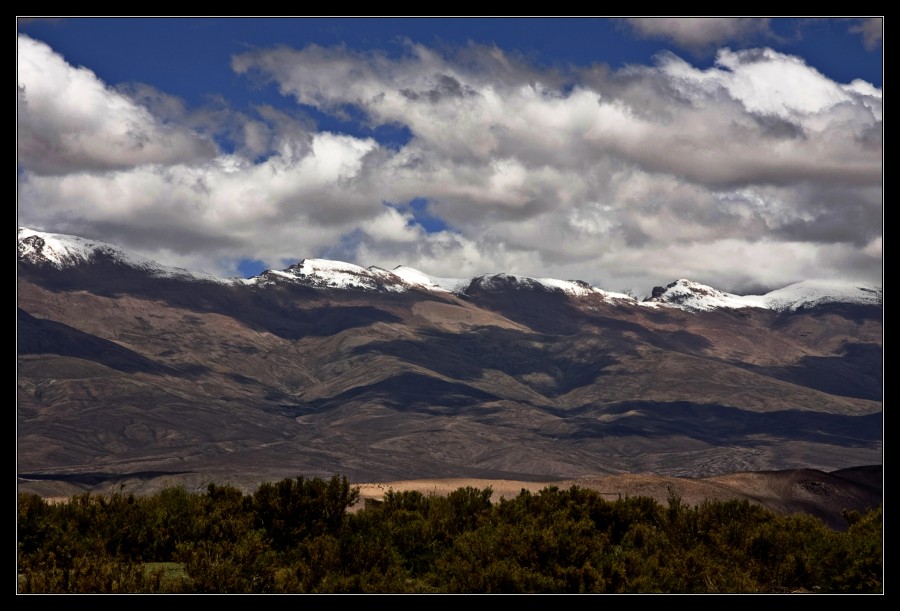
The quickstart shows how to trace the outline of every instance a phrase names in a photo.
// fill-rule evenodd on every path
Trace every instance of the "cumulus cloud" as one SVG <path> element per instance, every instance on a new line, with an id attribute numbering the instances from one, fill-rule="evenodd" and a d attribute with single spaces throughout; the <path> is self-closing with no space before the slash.
<path id="1" fill-rule="evenodd" d="M 567 94 L 523 71 L 496 70 L 497 64 L 461 66 L 416 46 L 413 57 L 391 61 L 382 56 L 314 47 L 299 51 L 284 49 L 238 56 L 233 63 L 238 71 L 260 70 L 275 80 L 283 92 L 303 103 L 330 112 L 350 105 L 363 110 L 373 124 L 403 123 L 417 139 L 406 155 L 419 152 L 420 146 L 458 166 L 490 164 L 496 171 L 478 187 L 498 186 L 498 201 L 523 204 L 522 185 L 515 182 L 514 166 L 568 168 L 591 162 L 599 155 L 614 154 L 656 170 L 682 174 L 694 180 L 713 184 L 763 180 L 783 182 L 806 176 L 865 181 L 880 177 L 880 152 L 848 166 L 842 137 L 853 138 L 880 119 L 880 89 L 867 96 L 831 81 L 798 59 L 768 50 L 719 53 L 716 66 L 703 72 L 673 55 L 662 56 L 658 67 L 628 68 L 623 75 L 588 87 L 577 86 Z M 628 87 L 640 96 L 667 94 L 664 108 L 654 115 L 643 112 L 638 100 L 618 95 L 617 89 Z M 469 93 L 432 100 L 429 96 L 412 97 L 408 91 L 433 92 L 446 77 Z M 877 113 L 852 97 L 867 98 Z M 860 117 L 843 116 L 857 111 Z"/>
<path id="2" fill-rule="evenodd" d="M 91 224 L 120 228 L 114 235 L 133 243 L 132 231 L 155 235 L 161 249 L 173 252 L 198 252 L 218 247 L 220 257 L 239 244 L 241 249 L 252 249 L 254 256 L 277 268 L 300 253 L 321 250 L 339 237 L 347 223 L 365 223 L 380 211 L 371 209 L 364 195 L 353 195 L 345 188 L 359 169 L 366 154 L 375 142 L 322 132 L 313 138 L 308 155 L 295 162 L 291 142 L 285 143 L 280 153 L 257 165 L 237 156 L 223 156 L 202 164 L 146 165 L 112 173 L 81 172 L 58 176 L 29 175 L 21 185 L 20 196 L 28 208 L 22 211 L 23 221 L 66 230 L 80 228 L 88 218 Z M 221 244 L 215 244 L 214 235 L 222 235 Z"/>
<path id="3" fill-rule="evenodd" d="M 652 18 L 627 18 L 623 20 L 640 36 L 667 39 L 682 48 L 693 51 L 701 51 L 732 41 L 743 41 L 759 36 L 772 36 L 768 18 L 718 18 L 704 17 L 696 18 L 676 17 L 670 18 L 654 17 Z"/>
<path id="4" fill-rule="evenodd" d="M 836 83 L 795 57 L 765 49 L 719 52 L 713 66 L 702 70 L 672 54 L 661 55 L 654 64 L 613 71 L 599 67 L 545 70 L 493 47 L 473 45 L 446 54 L 412 43 L 401 57 L 322 47 L 260 49 L 233 57 L 235 72 L 270 81 L 304 108 L 363 120 L 369 127 L 401 126 L 412 135 L 400 148 L 381 146 L 375 139 L 322 131 L 300 117 L 261 105 L 251 117 L 226 109 L 189 109 L 159 91 L 110 89 L 85 69 L 73 68 L 44 45 L 31 41 L 39 51 L 19 81 L 43 82 L 50 68 L 80 85 L 72 92 L 81 116 L 64 114 L 53 99 L 55 88 L 26 87 L 27 118 L 20 115 L 19 130 L 32 136 L 44 120 L 62 122 L 70 131 L 41 132 L 49 149 L 66 152 L 58 158 L 21 152 L 20 211 L 22 223 L 112 239 L 183 266 L 232 273 L 239 258 L 252 258 L 280 268 L 304 256 L 326 256 L 390 268 L 401 263 L 446 276 L 498 272 L 583 279 L 613 289 L 645 293 L 655 284 L 686 276 L 730 290 L 776 286 L 808 277 L 880 278 L 882 147 L 882 90 L 862 81 Z M 405 203 L 425 199 L 429 214 L 448 228 L 427 232 Z M 136 121 L 146 135 L 145 153 L 129 155 L 127 121 Z M 224 124 L 236 145 L 230 153 L 203 149 Z M 70 115 L 97 120 L 98 130 L 79 130 Z M 99 107 L 118 109 L 101 121 Z M 185 145 L 172 147 L 176 134 Z"/>
<path id="5" fill-rule="evenodd" d="M 117 169 L 145 163 L 173 163 L 214 156 L 215 148 L 212 142 L 186 130 L 166 124 L 128 96 L 110 89 L 91 70 L 71 66 L 47 45 L 20 33 L 17 48 L 17 137 L 19 161 L 33 172 L 62 174 L 70 171 Z"/>

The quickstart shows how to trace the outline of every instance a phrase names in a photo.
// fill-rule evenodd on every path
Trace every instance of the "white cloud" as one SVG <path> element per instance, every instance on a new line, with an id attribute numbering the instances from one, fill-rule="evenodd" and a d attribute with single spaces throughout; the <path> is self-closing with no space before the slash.
<path id="1" fill-rule="evenodd" d="M 221 256 L 237 244 L 254 256 L 276 266 L 295 257 L 297 252 L 322 250 L 336 240 L 347 225 L 346 219 L 362 224 L 381 211 L 367 206 L 369 201 L 358 195 L 345 194 L 341 185 L 352 182 L 366 153 L 375 146 L 373 141 L 326 133 L 315 135 L 309 153 L 295 164 L 285 156 L 275 156 L 257 165 L 237 157 L 221 157 L 203 164 L 147 165 L 111 173 L 79 172 L 61 176 L 30 175 L 22 182 L 20 199 L 28 204 L 21 214 L 25 223 L 76 229 L 82 222 L 115 228 L 126 240 L 131 232 L 157 232 L 161 249 L 188 251 L 193 244 L 199 250 L 215 247 L 215 239 L 204 237 L 222 234 Z M 167 232 L 168 227 L 178 227 L 178 232 Z"/>
<path id="2" fill-rule="evenodd" d="M 670 59 L 663 68 L 693 84 L 709 84 L 713 87 L 722 87 L 750 113 L 775 116 L 788 120 L 795 120 L 829 109 L 850 99 L 842 87 L 807 65 L 798 57 L 785 55 L 769 49 L 742 51 L 723 49 L 716 54 L 716 67 L 704 72 L 695 70 L 680 60 Z"/>
<path id="3" fill-rule="evenodd" d="M 25 78 L 43 83 L 44 65 L 90 84 L 72 90 L 92 120 L 104 104 L 118 109 L 96 133 L 45 132 L 51 146 L 69 152 L 49 173 L 46 158 L 21 154 L 20 214 L 22 221 L 46 229 L 104 236 L 184 266 L 193 260 L 211 271 L 223 271 L 245 256 L 278 268 L 305 256 L 334 256 L 365 265 L 409 265 L 435 275 L 456 276 L 500 271 L 602 282 L 608 288 L 647 291 L 652 284 L 691 275 L 727 290 L 791 282 L 806 277 L 880 275 L 881 191 L 881 90 L 861 81 L 835 83 L 797 58 L 768 50 L 720 51 L 715 65 L 703 71 L 670 54 L 651 66 L 634 66 L 616 73 L 588 68 L 565 73 L 535 69 L 493 47 L 471 46 L 448 56 L 414 44 L 402 58 L 332 48 L 258 50 L 233 58 L 233 69 L 272 79 L 284 94 L 326 113 L 342 113 L 352 106 L 372 126 L 396 124 L 409 130 L 412 139 L 398 150 L 379 146 L 376 140 L 320 131 L 271 107 L 259 107 L 254 118 L 230 114 L 240 145 L 234 154 L 206 158 L 183 148 L 184 157 L 118 154 L 115 165 L 93 150 L 105 143 L 115 151 L 118 126 L 137 116 L 149 137 L 148 152 L 175 132 L 190 142 L 194 132 L 163 123 L 189 125 L 177 102 L 155 95 L 145 107 L 103 85 L 92 73 L 71 67 L 41 43 Z M 20 120 L 20 134 L 63 115 L 50 99 L 57 90 L 33 88 L 26 98 L 34 113 Z M 427 199 L 430 212 L 453 228 L 429 234 L 402 205 L 415 198 Z"/>
<path id="4" fill-rule="evenodd" d="M 851 262 L 859 251 L 845 244 L 818 244 L 806 242 L 776 241 L 765 239 L 750 241 L 729 238 L 681 245 L 662 245 L 643 249 L 612 253 L 598 262 L 607 270 L 614 270 L 614 280 L 626 285 L 630 281 L 640 288 L 639 294 L 650 295 L 645 274 L 635 274 L 633 270 L 652 269 L 656 277 L 655 284 L 661 285 L 680 277 L 685 277 L 716 287 L 727 287 L 729 291 L 745 294 L 779 288 L 791 283 L 807 279 L 835 280 L 848 278 L 846 270 L 841 271 L 837 264 Z M 854 269 L 853 280 L 879 284 L 882 278 L 875 268 Z"/>
<path id="5" fill-rule="evenodd" d="M 211 157 L 216 151 L 211 142 L 187 130 L 165 125 L 146 109 L 127 96 L 109 88 L 90 70 L 71 66 L 47 45 L 20 33 L 17 47 L 18 121 L 17 137 L 19 162 L 33 172 L 50 173 L 64 173 L 69 171 L 114 169 L 149 163 L 173 163 Z"/>

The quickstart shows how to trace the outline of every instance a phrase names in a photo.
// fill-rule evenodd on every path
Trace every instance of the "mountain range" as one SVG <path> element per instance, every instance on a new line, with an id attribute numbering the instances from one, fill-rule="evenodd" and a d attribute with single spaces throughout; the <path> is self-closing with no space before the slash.
<path id="1" fill-rule="evenodd" d="M 825 281 L 805 281 L 763 295 L 738 296 L 684 279 L 653 289 L 647 300 L 604 290 L 581 281 L 494 274 L 467 279 L 437 278 L 404 266 L 390 270 L 312 258 L 247 279 L 227 279 L 164 266 L 98 240 L 18 229 L 17 469 L 20 482 L 59 494 L 117 481 L 148 487 L 165 482 L 229 481 L 243 486 L 287 476 L 345 474 L 357 481 L 453 477 L 499 478 L 537 481 L 632 473 L 703 477 L 734 472 L 802 468 L 834 470 L 883 462 L 883 295 L 881 287 Z"/>

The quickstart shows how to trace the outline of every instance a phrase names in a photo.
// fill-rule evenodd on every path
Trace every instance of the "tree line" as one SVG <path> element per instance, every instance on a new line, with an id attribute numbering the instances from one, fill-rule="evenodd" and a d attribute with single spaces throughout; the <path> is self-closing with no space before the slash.
<path id="1" fill-rule="evenodd" d="M 382 501 L 349 513 L 360 492 L 344 476 L 327 479 L 301 477 L 262 484 L 250 495 L 230 486 L 209 484 L 203 493 L 191 493 L 180 487 L 167 488 L 152 496 L 80 494 L 63 503 L 50 503 L 35 494 L 23 493 L 18 496 L 18 592 L 281 593 L 409 592 L 420 593 L 467 592 L 637 593 L 644 592 L 882 592 L 882 507 L 864 513 L 846 512 L 850 528 L 839 533 L 808 514 L 781 515 L 744 501 L 710 501 L 691 507 L 673 494 L 665 504 L 646 497 L 628 497 L 612 501 L 589 489 L 551 487 L 491 503 L 492 490 L 464 487 L 444 496 L 388 491 Z"/>

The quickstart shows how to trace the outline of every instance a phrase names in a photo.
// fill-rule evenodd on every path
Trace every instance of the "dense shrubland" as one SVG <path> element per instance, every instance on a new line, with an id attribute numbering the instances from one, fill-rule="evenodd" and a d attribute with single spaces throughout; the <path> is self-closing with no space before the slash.
<path id="1" fill-rule="evenodd" d="M 785 592 L 882 592 L 882 509 L 847 513 L 850 529 L 838 533 L 808 515 L 779 515 L 744 501 L 718 501 L 692 508 L 673 495 L 665 505 L 641 496 L 609 501 L 592 491 L 576 487 L 564 490 L 553 487 L 491 504 L 491 489 L 461 488 L 445 496 L 426 496 L 417 492 L 387 492 L 383 501 L 351 514 L 346 510 L 358 500 L 358 492 L 345 478 L 309 479 L 301 478 L 263 484 L 250 496 L 232 487 L 210 484 L 202 495 L 172 487 L 152 496 L 82 494 L 60 504 L 24 492 L 18 498 L 18 567 L 20 592 Z"/>

